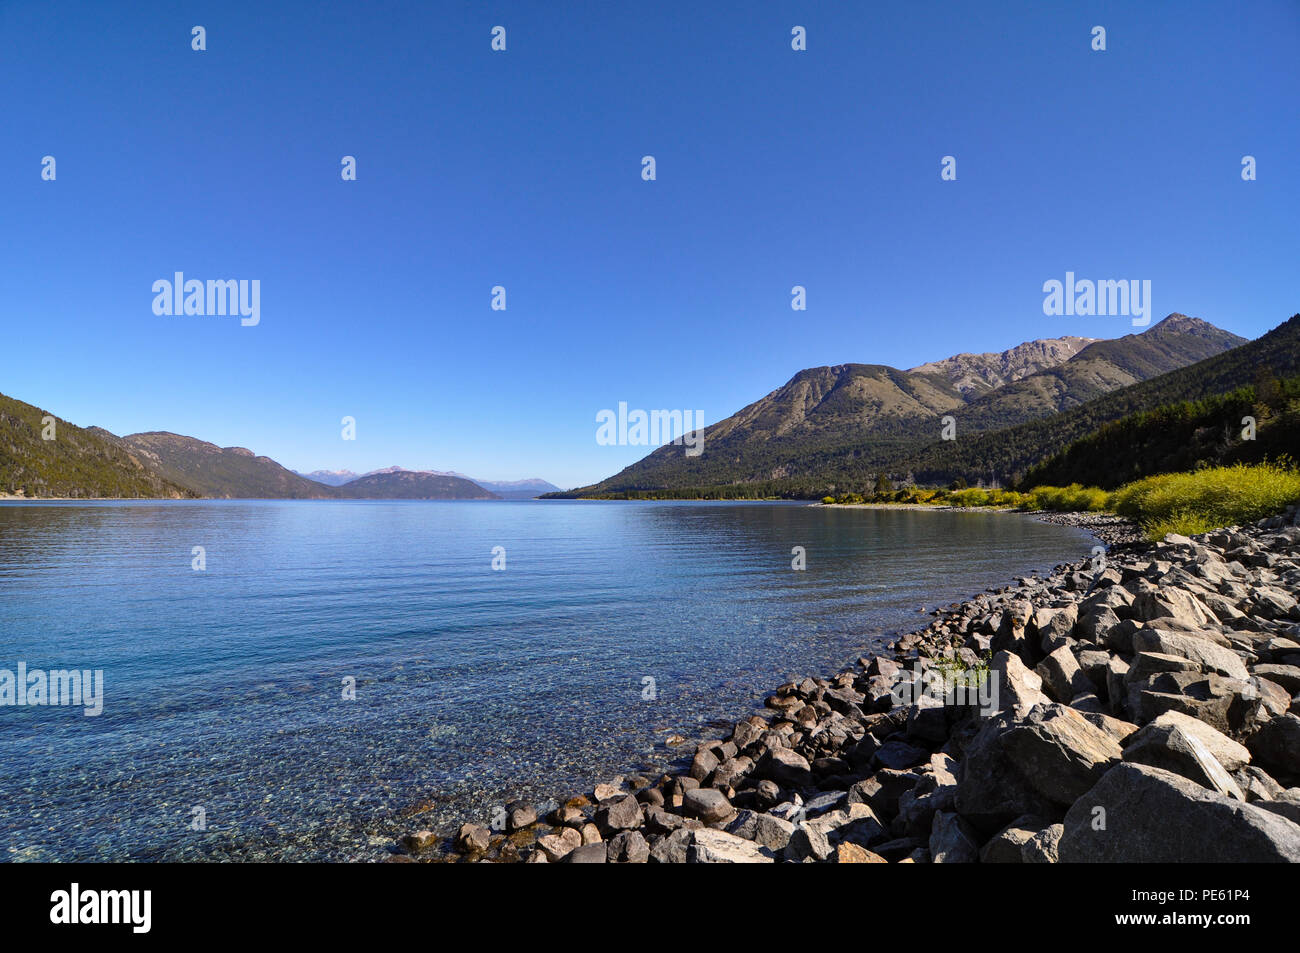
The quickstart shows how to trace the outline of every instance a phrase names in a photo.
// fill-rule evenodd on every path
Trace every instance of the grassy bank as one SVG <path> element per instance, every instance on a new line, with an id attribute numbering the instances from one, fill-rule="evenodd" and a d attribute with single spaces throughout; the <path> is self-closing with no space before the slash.
<path id="1" fill-rule="evenodd" d="M 1190 472 L 1151 476 L 1129 483 L 1112 492 L 1076 484 L 1065 487 L 1040 486 L 1025 492 L 981 488 L 943 489 L 910 488 L 868 495 L 850 494 L 824 498 L 822 503 L 895 503 L 940 506 L 1013 508 L 1027 510 L 1112 512 L 1133 520 L 1154 540 L 1168 533 L 1195 534 L 1226 526 L 1249 523 L 1277 513 L 1289 505 L 1300 504 L 1300 471 L 1286 459 L 1279 463 L 1206 468 Z"/>

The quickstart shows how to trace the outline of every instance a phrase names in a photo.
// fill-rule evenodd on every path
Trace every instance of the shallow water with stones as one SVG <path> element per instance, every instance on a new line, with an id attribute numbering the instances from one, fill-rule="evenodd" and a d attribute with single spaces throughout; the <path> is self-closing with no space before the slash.
<path id="1" fill-rule="evenodd" d="M 1084 531 L 1007 514 L 869 510 L 772 503 L 425 502 L 351 501 L 146 502 L 0 504 L 0 669 L 100 669 L 105 677 L 104 713 L 88 718 L 77 708 L 0 706 L 0 858 L 11 860 L 376 860 L 405 832 L 422 827 L 445 831 L 464 820 L 486 821 L 505 799 L 568 796 L 614 774 L 662 766 L 688 750 L 664 745 L 672 733 L 694 739 L 749 713 L 789 675 L 833 673 L 884 638 L 925 624 L 920 612 L 1086 555 L 1094 540 Z M 806 550 L 806 570 L 791 569 L 795 545 Z M 206 570 L 192 569 L 194 546 L 205 547 Z M 505 547 L 505 570 L 491 568 L 495 546 Z M 355 700 L 343 698 L 346 679 L 355 679 Z"/>

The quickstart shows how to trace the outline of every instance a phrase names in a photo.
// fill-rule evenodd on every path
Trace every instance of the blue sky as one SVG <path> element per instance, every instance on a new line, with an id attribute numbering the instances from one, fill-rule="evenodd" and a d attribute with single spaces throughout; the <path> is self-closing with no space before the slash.
<path id="1" fill-rule="evenodd" d="M 449 468 L 491 480 L 540 476 L 567 487 L 597 480 L 644 456 L 645 448 L 596 445 L 596 412 L 613 407 L 698 409 L 712 423 L 813 365 L 859 362 L 900 366 L 1057 335 L 1119 336 L 1132 330 L 1126 317 L 1044 317 L 1042 283 L 1072 270 L 1081 277 L 1151 279 L 1155 317 L 1179 310 L 1253 337 L 1299 310 L 1300 2 L 993 4 L 659 3 L 0 3 L 0 90 L 3 96 L 0 392 L 112 431 L 170 430 L 264 453 L 295 469 Z M 197 279 L 260 279 L 262 320 L 153 314 L 152 282 L 179 271 Z M 941 156 L 957 157 L 957 181 L 940 181 Z M 1241 181 L 1241 156 L 1257 157 L 1258 181 Z M 357 157 L 357 181 L 340 180 L 341 156 Z M 790 310 L 793 285 L 807 287 L 808 311 Z M 807 51 L 790 50 L 792 26 L 807 27 Z M 1107 51 L 1090 50 L 1092 26 L 1107 27 Z M 489 309 L 492 286 L 507 288 L 507 311 Z M 492 26 L 506 26 L 507 51 L 490 50 Z M 656 157 L 657 181 L 641 180 L 641 156 Z M 190 49 L 193 25 L 207 28 L 207 51 Z M 340 439 L 342 416 L 356 418 L 357 440 Z M 41 180 L 43 156 L 56 157 L 57 180 Z"/>

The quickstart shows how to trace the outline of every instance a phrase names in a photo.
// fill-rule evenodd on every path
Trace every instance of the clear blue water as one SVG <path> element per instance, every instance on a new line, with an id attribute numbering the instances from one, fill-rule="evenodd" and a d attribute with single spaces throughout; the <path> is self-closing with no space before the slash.
<path id="1" fill-rule="evenodd" d="M 889 636 L 929 621 L 919 613 L 1087 553 L 1092 538 L 1081 531 L 1005 514 L 885 511 L 767 504 L 540 502 L 205 501 L 78 504 L 0 504 L 0 667 L 103 669 L 105 709 L 98 718 L 67 707 L 0 707 L 0 858 L 15 860 L 174 859 L 377 859 L 400 834 L 419 827 L 448 830 L 467 818 L 485 821 L 503 800 L 570 795 L 614 774 L 663 766 L 683 753 L 663 744 L 668 735 L 703 736 L 755 709 L 770 690 L 792 675 L 832 673 Z M 791 548 L 807 549 L 807 571 L 791 571 Z M 192 546 L 206 547 L 206 572 L 191 569 Z M 491 569 L 494 546 L 506 547 L 506 570 Z M 204 808 L 207 830 L 191 830 L 195 806 Z M 356 678 L 356 700 L 342 699 L 346 677 Z M 656 698 L 642 699 L 646 677 L 655 678 Z"/>

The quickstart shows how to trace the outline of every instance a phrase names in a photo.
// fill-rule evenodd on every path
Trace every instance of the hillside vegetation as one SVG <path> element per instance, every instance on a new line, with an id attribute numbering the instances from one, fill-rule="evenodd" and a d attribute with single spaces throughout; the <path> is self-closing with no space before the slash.
<path id="1" fill-rule="evenodd" d="M 1184 401 L 1131 415 L 1104 425 L 1051 458 L 1030 469 L 1022 483 L 1029 485 L 1081 482 L 1110 489 L 1147 475 L 1236 462 L 1258 462 L 1300 452 L 1300 376 L 1277 381 L 1265 370 L 1257 374 L 1257 383 L 1224 394 L 1193 401 Z M 1246 425 L 1252 418 L 1255 423 L 1253 433 Z"/>
<path id="2" fill-rule="evenodd" d="M 199 496 L 222 498 L 328 499 L 336 496 L 332 488 L 301 477 L 269 458 L 240 447 L 221 448 L 207 442 L 169 432 L 146 432 L 113 439 L 146 462 L 167 480 L 190 488 Z"/>
<path id="3" fill-rule="evenodd" d="M 182 498 L 196 495 L 189 488 L 168 480 L 147 466 L 138 456 L 91 431 L 80 428 L 62 419 L 54 418 L 53 439 L 45 440 L 47 411 L 0 394 L 0 493 L 35 498 L 62 497 L 83 499 L 112 498 Z"/>

